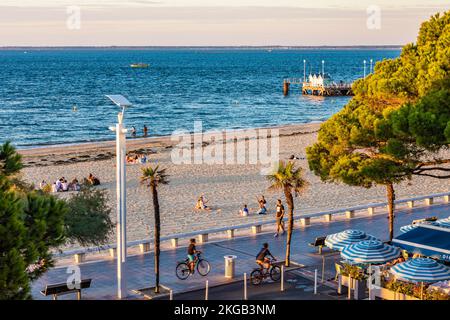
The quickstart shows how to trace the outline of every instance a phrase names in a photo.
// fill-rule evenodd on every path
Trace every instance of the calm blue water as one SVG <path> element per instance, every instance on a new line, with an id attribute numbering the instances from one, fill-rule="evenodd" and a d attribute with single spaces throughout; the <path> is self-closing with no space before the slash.
<path id="1" fill-rule="evenodd" d="M 295 86 L 290 97 L 282 97 L 282 78 L 303 76 L 303 59 L 308 60 L 307 71 L 320 72 L 322 59 L 326 61 L 325 70 L 335 80 L 351 81 L 363 76 L 363 59 L 377 61 L 398 56 L 401 51 L 393 50 L 275 50 L 271 52 L 264 50 L 181 50 L 72 50 L 54 51 L 50 50 L 12 51 L 0 51 L 0 142 L 10 139 L 20 147 L 114 139 L 113 133 L 107 127 L 115 123 L 117 111 L 103 95 L 108 94 L 123 94 L 135 105 L 126 111 L 126 126 L 135 126 L 140 134 L 144 124 L 148 125 L 150 136 L 166 135 L 177 129 L 193 131 L 193 120 L 202 120 L 204 130 L 215 129 L 257 127 L 285 124 L 302 123 L 325 120 L 342 108 L 349 99 L 345 97 L 323 98 L 302 96 Z M 149 69 L 133 69 L 128 66 L 136 61 L 152 64 Z M 78 106 L 78 112 L 71 112 L 74 104 Z"/>

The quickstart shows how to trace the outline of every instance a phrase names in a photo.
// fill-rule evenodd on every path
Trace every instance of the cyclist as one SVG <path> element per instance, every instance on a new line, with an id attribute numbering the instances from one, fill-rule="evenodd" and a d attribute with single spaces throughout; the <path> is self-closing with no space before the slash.
<path id="1" fill-rule="evenodd" d="M 195 265 L 195 264 L 197 260 L 197 254 L 199 254 L 202 252 L 197 250 L 196 249 L 196 245 L 195 247 L 196 242 L 195 238 L 191 238 L 193 239 L 190 239 L 190 244 L 187 251 L 187 255 L 189 262 L 189 266 L 191 273 L 194 273 Z"/>
<path id="2" fill-rule="evenodd" d="M 264 268 L 269 269 L 270 265 L 270 260 L 268 257 L 268 256 L 272 257 L 273 260 L 277 260 L 276 259 L 270 252 L 268 243 L 264 243 L 262 248 L 256 257 L 256 263 L 260 266 L 261 270 L 261 272 Z"/>

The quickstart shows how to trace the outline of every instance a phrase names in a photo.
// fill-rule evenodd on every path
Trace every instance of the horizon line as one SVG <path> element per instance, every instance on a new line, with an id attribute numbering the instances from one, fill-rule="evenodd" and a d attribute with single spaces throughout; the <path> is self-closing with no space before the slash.
<path id="1" fill-rule="evenodd" d="M 0 50 L 17 49 L 112 49 L 110 48 L 119 49 L 126 49 L 130 48 L 141 49 L 177 49 L 181 48 L 188 49 L 250 49 L 254 48 L 257 49 L 302 49 L 325 48 L 391 48 L 400 49 L 405 45 L 309 45 L 302 45 L 304 46 L 296 45 L 285 46 L 283 45 L 213 45 L 194 45 L 190 46 L 184 45 L 180 46 L 170 45 L 160 46 L 156 45 L 152 46 L 138 45 L 104 45 L 94 46 L 90 45 L 56 46 L 49 45 L 35 46 L 19 45 L 21 46 L 0 46 Z"/>

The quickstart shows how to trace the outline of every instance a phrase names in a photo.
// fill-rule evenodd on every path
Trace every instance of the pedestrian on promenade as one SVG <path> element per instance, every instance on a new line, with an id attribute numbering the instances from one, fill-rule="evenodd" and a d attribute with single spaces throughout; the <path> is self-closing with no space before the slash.
<path id="1" fill-rule="evenodd" d="M 284 222 L 283 220 L 285 211 L 284 207 L 282 203 L 281 199 L 277 199 L 276 215 L 277 231 L 274 237 L 278 237 L 281 228 L 283 234 L 285 233 Z"/>

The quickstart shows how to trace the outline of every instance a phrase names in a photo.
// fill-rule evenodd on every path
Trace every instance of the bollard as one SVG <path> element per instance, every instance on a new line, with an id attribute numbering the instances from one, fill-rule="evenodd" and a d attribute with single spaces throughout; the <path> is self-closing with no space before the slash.
<path id="1" fill-rule="evenodd" d="M 413 208 L 414 206 L 414 201 L 409 201 L 407 202 L 408 208 Z"/>
<path id="2" fill-rule="evenodd" d="M 227 237 L 230 238 L 234 238 L 234 229 L 229 229 L 231 230 L 227 230 Z"/>
<path id="3" fill-rule="evenodd" d="M 444 202 L 448 203 L 449 201 L 450 203 L 450 195 L 446 195 L 445 197 L 444 195 Z"/>
<path id="4" fill-rule="evenodd" d="M 244 273 L 244 300 L 247 300 L 247 273 Z"/>
<path id="5" fill-rule="evenodd" d="M 427 198 L 426 200 L 425 198 L 425 203 L 428 207 L 429 206 L 433 205 L 433 200 L 435 199 L 431 198 Z"/>
<path id="6" fill-rule="evenodd" d="M 254 225 L 256 226 L 252 226 L 251 229 L 253 234 L 256 234 L 261 233 L 262 230 L 262 226 L 260 225 Z"/>
<path id="7" fill-rule="evenodd" d="M 342 294 L 342 275 L 340 274 L 338 274 L 338 293 L 339 295 Z"/>
<path id="8" fill-rule="evenodd" d="M 351 300 L 351 295 L 352 283 L 352 279 L 350 275 L 348 277 L 348 295 L 347 299 L 350 300 Z"/>
<path id="9" fill-rule="evenodd" d="M 84 262 L 86 258 L 84 257 L 86 256 L 85 253 L 78 253 L 80 254 L 75 254 L 74 257 L 75 263 L 80 264 L 78 263 L 82 263 Z"/>
<path id="10" fill-rule="evenodd" d="M 311 225 L 310 224 L 310 218 L 308 217 L 306 218 L 301 218 L 300 221 L 301 226 Z"/>
<path id="11" fill-rule="evenodd" d="M 350 211 L 346 211 L 346 217 L 349 219 L 354 218 L 354 216 L 355 212 L 352 210 L 348 210 Z"/>
<path id="12" fill-rule="evenodd" d="M 372 272 L 372 268 L 371 264 L 369 264 L 368 273 L 369 273 L 368 282 L 368 288 L 369 296 L 368 300 L 372 300 L 372 276 L 373 278 Z"/>
<path id="13" fill-rule="evenodd" d="M 208 296 L 209 292 L 208 293 L 209 289 L 209 284 L 208 280 L 206 280 L 205 289 L 205 300 L 208 300 Z"/>
<path id="14" fill-rule="evenodd" d="M 374 207 L 370 207 L 369 209 L 368 207 L 368 213 L 371 217 L 372 216 L 375 214 L 375 208 Z"/>
<path id="15" fill-rule="evenodd" d="M 324 283 L 325 279 L 324 280 L 325 276 L 325 256 L 322 256 L 322 271 L 321 282 Z"/>
<path id="16" fill-rule="evenodd" d="M 111 258 L 115 258 L 116 256 L 116 252 L 117 252 L 116 248 L 111 248 L 110 247 L 109 252 Z"/>
<path id="17" fill-rule="evenodd" d="M 314 280 L 314 294 L 317 294 L 317 285 L 318 275 L 318 271 L 319 270 L 315 269 Z"/>
<path id="18" fill-rule="evenodd" d="M 200 234 L 199 237 L 199 243 L 204 243 L 208 242 L 208 234 Z"/>
<path id="19" fill-rule="evenodd" d="M 280 290 L 283 291 L 284 291 L 284 265 L 281 265 L 281 286 Z"/>
<path id="20" fill-rule="evenodd" d="M 173 300 L 173 290 L 170 290 L 169 295 L 169 300 Z"/>
<path id="21" fill-rule="evenodd" d="M 148 242 L 140 244 L 139 243 L 139 248 L 141 253 L 149 252 L 150 250 L 150 243 Z"/>
<path id="22" fill-rule="evenodd" d="M 178 246 L 178 238 L 174 238 L 172 239 L 171 240 L 171 244 L 173 248 L 179 247 Z"/>
<path id="23" fill-rule="evenodd" d="M 324 215 L 326 223 L 327 222 L 331 222 L 332 220 L 332 215 L 330 214 L 325 214 L 327 215 Z"/>
<path id="24" fill-rule="evenodd" d="M 225 257 L 224 255 L 225 263 L 225 275 L 224 273 L 225 278 L 229 279 L 233 279 L 235 275 L 235 259 L 238 257 L 234 255 L 226 255 Z"/>

